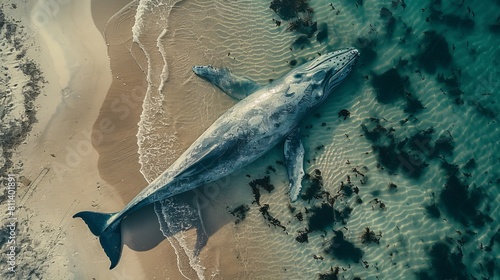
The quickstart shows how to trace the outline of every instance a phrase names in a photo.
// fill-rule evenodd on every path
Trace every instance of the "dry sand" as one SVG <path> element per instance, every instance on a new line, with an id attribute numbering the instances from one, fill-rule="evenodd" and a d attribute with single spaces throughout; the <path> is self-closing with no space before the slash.
<path id="1" fill-rule="evenodd" d="M 12 17 L 22 19 L 22 24 L 35 31 L 29 31 L 39 46 L 31 48 L 28 55 L 34 58 L 40 66 L 48 83 L 37 101 L 37 123 L 23 145 L 18 148 L 13 161 L 22 163 L 23 167 L 16 179 L 26 178 L 32 182 L 27 186 L 19 183 L 17 206 L 22 208 L 17 212 L 19 223 L 18 239 L 20 250 L 17 261 L 18 269 L 15 278 L 22 279 L 35 278 L 40 275 L 47 279 L 124 279 L 124 274 L 139 280 L 144 274 L 136 253 L 130 253 L 125 250 L 120 267 L 112 271 L 108 270 L 109 262 L 96 239 L 81 220 L 70 218 L 75 212 L 82 210 L 108 211 L 122 209 L 123 201 L 114 188 L 100 177 L 97 167 L 98 154 L 92 146 L 91 139 L 98 139 L 98 135 L 91 131 L 112 80 L 105 42 L 91 19 L 90 1 L 72 1 L 62 4 L 52 1 L 51 7 L 47 1 L 32 1 L 12 11 Z"/>

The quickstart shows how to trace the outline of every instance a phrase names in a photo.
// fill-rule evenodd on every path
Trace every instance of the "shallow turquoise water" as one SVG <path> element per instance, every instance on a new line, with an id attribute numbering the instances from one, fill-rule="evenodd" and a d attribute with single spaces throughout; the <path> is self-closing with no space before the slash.
<path id="1" fill-rule="evenodd" d="M 147 8 L 142 18 L 149 22 L 137 30 L 138 42 L 143 42 L 143 51 L 150 52 L 150 99 L 146 101 L 142 125 L 148 128 L 138 134 L 143 171 L 148 181 L 164 170 L 171 158 L 157 152 L 159 147 L 173 156 L 182 142 L 184 130 L 193 126 L 200 132 L 233 102 L 219 97 L 222 93 L 192 76 L 190 66 L 197 64 L 212 64 L 252 78 L 261 83 L 278 77 L 297 64 L 334 49 L 355 45 L 361 52 L 362 57 L 354 72 L 315 114 L 304 121 L 302 129 L 306 152 L 306 171 L 313 175 L 316 169 L 321 171 L 322 190 L 329 193 L 289 205 L 285 169 L 278 163 L 284 159 L 280 147 L 247 168 L 201 190 L 209 206 L 157 208 L 159 214 L 168 216 L 169 224 L 162 224 L 167 236 L 167 226 L 175 227 L 171 218 L 178 217 L 183 227 L 197 227 L 209 234 L 198 214 L 204 212 L 224 215 L 241 205 L 248 206 L 245 217 L 233 227 L 235 249 L 248 269 L 243 276 L 249 279 L 313 279 L 323 273 L 349 280 L 358 277 L 365 279 L 441 279 L 498 278 L 500 177 L 498 172 L 500 128 L 498 124 L 498 105 L 500 43 L 498 1 L 427 1 L 423 2 L 339 1 L 310 1 L 313 22 L 317 22 L 319 30 L 307 36 L 286 29 L 290 21 L 282 20 L 279 27 L 274 20 L 281 18 L 269 8 L 270 1 L 207 2 L 185 0 L 173 6 L 162 2 L 140 1 Z M 250 181 L 268 176 L 275 189 L 269 193 L 261 189 L 260 207 L 254 201 Z M 269 214 L 279 220 L 286 230 L 270 224 L 261 213 L 265 204 L 269 205 Z M 315 231 L 315 211 L 332 202 L 333 209 L 327 207 L 320 219 L 325 224 Z M 191 264 L 203 274 L 203 260 L 192 257 Z M 362 236 L 368 227 L 374 242 L 363 242 Z M 308 242 L 300 243 L 295 237 L 308 230 Z M 196 241 L 188 240 L 183 247 L 190 255 Z M 169 111 L 172 106 L 186 107 L 182 114 Z M 181 28 L 172 22 L 187 17 Z M 343 108 L 351 113 L 345 118 L 338 115 Z M 178 48 L 181 44 L 193 46 L 188 50 Z M 328 36 L 318 42 L 318 33 Z M 179 98 L 178 87 L 185 89 Z M 301 222 L 297 217 L 299 211 L 304 218 Z M 184 240 L 181 234 L 176 234 L 177 240 Z M 200 90 L 207 94 L 200 99 Z M 159 109 L 163 118 L 158 120 Z M 156 13 L 169 16 L 157 17 Z"/>

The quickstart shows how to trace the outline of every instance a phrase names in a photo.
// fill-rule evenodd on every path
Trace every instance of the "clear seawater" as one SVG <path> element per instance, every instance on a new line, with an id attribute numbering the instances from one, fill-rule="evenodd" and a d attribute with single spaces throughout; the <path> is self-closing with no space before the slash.
<path id="1" fill-rule="evenodd" d="M 205 271 L 206 256 L 196 254 L 219 228 L 230 226 L 231 235 L 227 242 L 246 269 L 239 276 L 248 279 L 312 279 L 329 276 L 333 279 L 455 279 L 498 279 L 500 192 L 499 151 L 500 127 L 498 123 L 500 78 L 500 2 L 492 0 L 440 1 L 308 1 L 313 22 L 317 22 L 318 31 L 305 35 L 287 28 L 293 20 L 284 20 L 269 7 L 271 1 L 253 0 L 226 1 L 196 0 L 190 1 L 142 0 L 134 3 L 137 7 L 131 51 L 147 77 L 149 85 L 137 134 L 142 174 L 150 181 L 158 175 L 221 114 L 235 102 L 211 85 L 194 76 L 191 66 L 210 64 L 231 69 L 233 73 L 251 78 L 262 84 L 279 77 L 297 65 L 332 50 L 352 46 L 360 50 L 361 58 L 352 74 L 316 112 L 302 122 L 303 139 L 306 149 L 305 170 L 312 178 L 304 180 L 303 196 L 313 183 L 322 183 L 317 196 L 302 199 L 291 205 L 288 200 L 286 176 L 281 145 L 253 164 L 229 177 L 156 207 L 165 234 L 178 250 L 184 250 L 199 278 L 217 274 L 217 270 Z M 255 201 L 250 182 L 267 176 L 275 189 L 269 193 L 260 187 L 260 206 Z M 241 205 L 246 209 L 244 217 L 238 220 L 229 213 Z M 301 243 L 295 239 L 307 230 L 308 241 Z M 269 216 L 276 218 L 285 229 L 271 224 Z M 197 228 L 197 235 L 186 234 L 188 228 Z M 338 114 L 344 109 L 351 113 L 346 117 Z M 362 238 L 368 229 L 371 241 Z M 269 215 L 263 215 L 267 205 Z"/>

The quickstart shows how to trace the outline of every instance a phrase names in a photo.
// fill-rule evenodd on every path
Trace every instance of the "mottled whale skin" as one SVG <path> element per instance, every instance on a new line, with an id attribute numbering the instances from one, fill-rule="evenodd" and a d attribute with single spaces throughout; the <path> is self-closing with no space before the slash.
<path id="1" fill-rule="evenodd" d="M 150 204 L 193 189 L 221 178 L 253 162 L 281 142 L 285 141 L 285 157 L 290 186 L 289 194 L 292 201 L 296 200 L 300 191 L 302 178 L 304 174 L 303 167 L 304 150 L 298 129 L 299 122 L 314 108 L 323 102 L 327 97 L 348 75 L 358 60 L 359 52 L 353 48 L 347 48 L 323 55 L 292 70 L 282 77 L 262 87 L 248 79 L 236 77 L 228 69 L 219 69 L 209 66 L 193 66 L 195 74 L 211 82 L 229 95 L 241 100 L 221 116 L 165 171 L 145 188 L 120 211 L 115 213 L 104 213 L 85 211 L 77 213 L 73 217 L 80 217 L 85 221 L 94 235 L 99 236 L 100 242 L 111 262 L 111 269 L 116 266 L 120 258 L 122 248 L 120 228 L 121 221 L 133 212 Z"/>

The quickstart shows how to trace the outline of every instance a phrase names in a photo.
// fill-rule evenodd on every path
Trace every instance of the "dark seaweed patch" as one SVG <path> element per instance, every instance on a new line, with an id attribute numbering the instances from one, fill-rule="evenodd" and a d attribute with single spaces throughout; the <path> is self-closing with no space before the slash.
<path id="1" fill-rule="evenodd" d="M 496 233 L 491 237 L 489 242 L 487 246 L 485 247 L 485 251 L 490 252 L 491 252 L 493 247 L 496 244 L 494 243 L 500 244 L 500 229 L 497 229 Z"/>
<path id="2" fill-rule="evenodd" d="M 286 231 L 286 227 L 282 225 L 280 221 L 272 216 L 269 212 L 269 206 L 268 204 L 264 204 L 259 210 L 262 214 L 263 216 L 270 224 L 276 226 L 274 227 L 279 227 L 283 229 L 283 231 Z"/>
<path id="3" fill-rule="evenodd" d="M 310 45 L 311 43 L 308 37 L 304 35 L 300 35 L 292 44 L 292 46 L 295 48 L 302 48 L 306 46 L 306 45 Z"/>
<path id="4" fill-rule="evenodd" d="M 290 31 L 296 31 L 300 33 L 304 34 L 309 38 L 311 38 L 317 30 L 317 22 L 312 21 L 312 11 L 307 13 L 304 17 L 300 17 L 294 20 L 290 21 L 287 29 Z"/>
<path id="5" fill-rule="evenodd" d="M 274 185 L 270 183 L 270 176 L 266 176 L 260 179 L 256 179 L 250 182 L 249 184 L 252 186 L 256 186 L 261 188 L 265 190 L 269 193 L 275 189 Z"/>
<path id="6" fill-rule="evenodd" d="M 372 148 L 377 155 L 378 163 L 387 170 L 389 174 L 395 174 L 399 170 L 403 172 L 408 176 L 412 178 L 419 178 L 427 166 L 429 165 L 427 161 L 437 158 L 441 158 L 452 155 L 454 147 L 454 142 L 452 136 L 443 135 L 432 144 L 432 136 L 435 131 L 431 128 L 419 131 L 400 141 L 392 134 L 395 130 L 392 128 L 388 129 L 382 126 L 379 119 L 371 118 L 369 122 L 361 125 L 365 138 L 373 143 Z"/>
<path id="7" fill-rule="evenodd" d="M 338 112 L 338 117 L 343 117 L 345 121 L 350 115 L 350 112 L 346 109 L 342 109 L 342 110 Z"/>
<path id="8" fill-rule="evenodd" d="M 432 217 L 438 219 L 436 218 L 440 218 L 441 214 L 439 209 L 435 203 L 434 203 L 427 205 L 424 207 L 427 213 L 428 214 Z"/>
<path id="9" fill-rule="evenodd" d="M 463 92 L 460 87 L 461 85 L 459 78 L 460 72 L 454 71 L 452 71 L 452 75 L 449 77 L 445 77 L 443 73 L 442 75 L 441 73 L 437 75 L 437 81 L 445 85 L 447 90 L 446 93 L 452 98 L 454 98 L 455 103 L 459 105 L 463 104 L 462 98 Z"/>
<path id="10" fill-rule="evenodd" d="M 270 8 L 284 20 L 290 20 L 298 16 L 296 14 L 305 12 L 309 8 L 308 4 L 306 0 L 273 0 L 270 5 Z"/>
<path id="11" fill-rule="evenodd" d="M 314 11 L 308 4 L 306 0 L 273 0 L 270 5 L 270 8 L 284 20 L 289 21 L 288 25 L 287 30 L 292 31 L 296 31 L 300 33 L 305 34 L 310 38 L 317 30 L 317 22 L 313 21 L 313 15 Z"/>
<path id="12" fill-rule="evenodd" d="M 236 217 L 235 224 L 237 224 L 243 221 L 246 217 L 246 215 L 250 209 L 248 205 L 244 204 L 243 204 L 230 211 L 230 214 Z"/>
<path id="13" fill-rule="evenodd" d="M 271 172 L 275 174 L 276 174 L 276 170 L 277 171 L 272 165 L 270 165 L 267 167 L 266 174 L 270 174 Z M 271 190 L 272 192 L 272 189 Z"/>
<path id="14" fill-rule="evenodd" d="M 346 240 L 342 231 L 333 230 L 335 235 L 331 240 L 327 242 L 324 252 L 338 259 L 346 261 L 351 261 L 357 263 L 360 261 L 363 255 L 363 251 L 361 249 L 357 248 L 353 244 Z"/>
<path id="15" fill-rule="evenodd" d="M 298 213 L 294 216 L 296 217 L 298 221 L 303 221 L 303 213 L 301 212 Z"/>
<path id="16" fill-rule="evenodd" d="M 404 111 L 408 113 L 414 114 L 424 109 L 426 109 L 425 108 L 421 102 L 420 100 L 419 100 L 410 93 L 409 92 L 405 92 L 405 98 L 406 104 L 404 108 Z"/>
<path id="17" fill-rule="evenodd" d="M 324 43 L 328 41 L 328 25 L 325 23 L 321 23 L 318 28 L 319 30 L 316 36 L 316 38 L 319 43 Z"/>
<path id="18" fill-rule="evenodd" d="M 442 167 L 447 173 L 446 182 L 444 188 L 439 197 L 441 203 L 449 216 L 466 226 L 472 221 L 473 224 L 478 227 L 484 226 L 485 222 L 490 222 L 493 220 L 490 217 L 480 212 L 478 208 L 480 205 L 482 199 L 485 195 L 482 189 L 479 188 L 469 189 L 469 186 L 464 179 L 459 178 L 459 166 L 445 162 L 443 162 Z"/>
<path id="19" fill-rule="evenodd" d="M 439 242 L 433 245 L 429 253 L 431 262 L 429 269 L 419 271 L 416 275 L 418 279 L 458 279 L 456 280 L 465 279 L 470 279 L 466 273 L 466 268 L 462 261 L 463 254 L 460 252 L 456 253 L 451 251 L 450 247 L 444 243 Z"/>
<path id="20" fill-rule="evenodd" d="M 376 59 L 377 55 L 377 53 L 375 50 L 376 45 L 376 41 L 374 39 L 370 39 L 365 37 L 361 37 L 356 40 L 356 41 L 354 45 L 359 50 L 362 55 L 360 58 L 360 64 L 365 65 L 363 64 L 368 64 L 372 62 Z"/>
<path id="21" fill-rule="evenodd" d="M 310 233 L 306 230 L 304 231 L 298 231 L 298 236 L 294 239 L 298 242 L 301 243 L 308 242 L 308 233 Z"/>
<path id="22" fill-rule="evenodd" d="M 407 76 L 401 76 L 395 67 L 379 75 L 374 74 L 372 81 L 372 84 L 376 91 L 377 100 L 380 102 L 385 104 L 393 102 L 398 99 L 404 97 L 406 90 L 410 86 L 409 80 Z"/>
<path id="23" fill-rule="evenodd" d="M 330 272 L 321 274 L 318 275 L 318 280 L 338 280 L 339 278 L 339 273 L 340 269 L 339 267 L 335 267 L 335 269 L 332 267 L 331 266 Z"/>
<path id="24" fill-rule="evenodd" d="M 441 135 L 435 143 L 434 146 L 429 155 L 430 158 L 436 158 L 440 156 L 450 156 L 453 154 L 454 146 L 454 141 L 452 137 L 450 136 Z"/>
<path id="25" fill-rule="evenodd" d="M 265 177 L 258 179 L 252 180 L 249 184 L 252 189 L 254 196 L 255 201 L 251 203 L 257 203 L 257 205 L 260 205 L 260 199 L 261 195 L 260 192 L 260 188 L 264 189 L 265 190 L 269 193 L 276 188 L 270 182 L 270 176 L 265 176 Z"/>
<path id="26" fill-rule="evenodd" d="M 309 174 L 305 176 L 306 181 L 305 182 L 305 191 L 301 196 L 302 199 L 307 201 L 309 202 L 313 199 L 320 199 L 322 196 L 323 178 L 322 178 L 320 170 L 316 169 L 313 174 Z"/>
<path id="27" fill-rule="evenodd" d="M 387 36 L 390 37 L 392 36 L 395 30 L 396 22 L 396 20 L 393 15 L 391 11 L 387 8 L 383 7 L 380 11 L 380 17 L 386 21 L 385 23 L 386 31 Z"/>
<path id="28" fill-rule="evenodd" d="M 315 206 L 310 209 L 311 214 L 308 220 L 308 229 L 311 231 L 324 230 L 328 226 L 332 225 L 335 221 L 336 210 L 330 205 L 322 202 L 321 206 Z M 337 212 L 338 216 L 341 214 Z"/>
<path id="29" fill-rule="evenodd" d="M 469 170 L 471 170 L 475 168 L 476 166 L 476 162 L 474 158 L 470 158 L 464 166 L 464 169 Z"/>
<path id="30" fill-rule="evenodd" d="M 495 23 L 497 24 L 492 24 L 488 27 L 490 32 L 498 35 L 499 33 L 500 35 L 500 23 Z"/>
<path id="31" fill-rule="evenodd" d="M 444 14 L 442 17 L 442 21 L 444 24 L 454 28 L 459 28 L 463 30 L 470 30 L 474 28 L 475 24 L 475 23 L 472 19 L 465 17 L 458 16 L 453 14 Z"/>
<path id="32" fill-rule="evenodd" d="M 382 235 L 380 231 L 377 235 L 374 231 L 370 230 L 367 226 L 363 232 L 361 236 L 361 239 L 362 243 L 366 244 L 375 243 L 380 244 L 380 239 Z"/>
<path id="33" fill-rule="evenodd" d="M 479 102 L 471 101 L 470 104 L 474 106 L 477 112 L 481 115 L 486 117 L 490 119 L 494 119 L 496 118 L 498 114 L 495 110 L 491 109 L 484 105 Z"/>
<path id="34" fill-rule="evenodd" d="M 417 56 L 417 61 L 421 68 L 422 68 L 427 72 L 432 74 L 436 71 L 439 66 L 446 67 L 450 66 L 452 61 L 452 57 L 449 49 L 449 45 L 447 41 L 444 36 L 438 34 L 434 31 L 426 31 L 420 43 L 421 49 L 420 53 Z"/>

